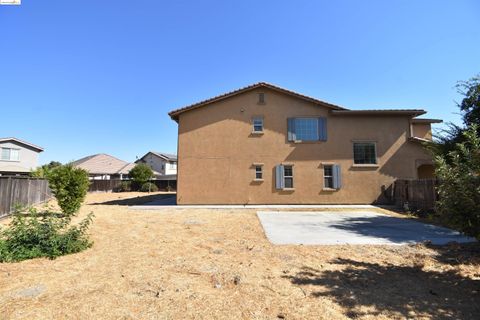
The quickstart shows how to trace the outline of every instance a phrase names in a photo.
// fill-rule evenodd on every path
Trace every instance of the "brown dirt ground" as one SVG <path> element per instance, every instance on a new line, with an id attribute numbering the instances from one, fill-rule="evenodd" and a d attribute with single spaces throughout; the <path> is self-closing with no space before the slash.
<path id="1" fill-rule="evenodd" d="M 401 319 L 405 318 L 426 319 L 458 318 L 474 320 L 480 313 L 480 249 L 478 245 L 436 247 L 424 245 L 408 246 L 275 246 L 267 242 L 254 210 L 229 210 L 185 209 L 154 211 L 134 211 L 123 205 L 102 203 L 129 198 L 128 204 L 144 202 L 136 193 L 112 194 L 89 194 L 80 215 L 93 211 L 96 215 L 90 232 L 95 246 L 81 253 L 62 257 L 55 260 L 38 259 L 16 263 L 0 263 L 0 319 L 300 319 Z"/>

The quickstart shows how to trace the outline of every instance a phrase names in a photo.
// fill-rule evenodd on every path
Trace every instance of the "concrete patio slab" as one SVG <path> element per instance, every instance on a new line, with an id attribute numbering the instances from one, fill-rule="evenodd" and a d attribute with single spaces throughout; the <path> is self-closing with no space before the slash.
<path id="1" fill-rule="evenodd" d="M 289 244 L 320 245 L 351 244 L 367 244 L 378 245 L 387 244 L 400 245 L 430 241 L 434 244 L 441 245 L 454 241 L 461 243 L 477 241 L 473 238 L 466 237 L 453 230 L 411 220 L 368 211 L 360 212 L 351 211 L 336 212 L 332 211 L 314 212 L 300 212 L 260 211 L 257 214 L 267 237 L 274 244 L 282 245 Z"/>

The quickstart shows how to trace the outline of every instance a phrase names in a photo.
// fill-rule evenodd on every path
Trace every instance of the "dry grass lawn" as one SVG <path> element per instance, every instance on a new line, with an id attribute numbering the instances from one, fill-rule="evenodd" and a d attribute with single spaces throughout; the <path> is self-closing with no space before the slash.
<path id="1" fill-rule="evenodd" d="M 421 245 L 413 246 L 273 246 L 266 239 L 254 210 L 221 210 L 193 209 L 150 211 L 133 211 L 124 205 L 99 203 L 116 200 L 120 197 L 138 197 L 135 193 L 120 194 L 90 194 L 81 211 L 82 216 L 93 210 L 96 216 L 90 232 L 95 246 L 81 253 L 62 257 L 55 260 L 39 259 L 17 263 L 0 263 L 0 319 L 285 319 L 399 319 L 403 318 L 428 319 L 478 319 L 480 312 L 480 250 L 478 245 L 435 247 Z"/>

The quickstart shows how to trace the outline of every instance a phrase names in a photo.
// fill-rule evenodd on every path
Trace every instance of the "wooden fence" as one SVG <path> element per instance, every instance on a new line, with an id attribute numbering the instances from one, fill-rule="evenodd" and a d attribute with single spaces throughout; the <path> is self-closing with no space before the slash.
<path id="1" fill-rule="evenodd" d="M 51 198 L 52 194 L 50 189 L 48 186 L 48 181 L 43 179 L 37 179 L 25 177 L 0 177 L 0 217 L 3 217 L 11 213 L 17 205 L 28 206 L 44 202 Z"/>
<path id="2" fill-rule="evenodd" d="M 108 192 L 117 191 L 121 185 L 122 181 L 129 181 L 127 180 L 111 179 L 113 180 L 92 180 L 89 188 L 89 192 Z M 177 186 L 177 180 L 164 180 L 156 179 L 158 180 L 153 180 L 149 181 L 156 185 L 160 191 L 175 191 Z"/>
<path id="3" fill-rule="evenodd" d="M 408 206 L 408 209 L 412 210 L 431 211 L 435 209 L 435 203 L 438 199 L 438 195 L 436 188 L 438 185 L 438 180 L 432 179 L 422 179 L 418 180 L 395 180 L 393 188 L 393 198 L 395 205 L 402 207 Z"/>

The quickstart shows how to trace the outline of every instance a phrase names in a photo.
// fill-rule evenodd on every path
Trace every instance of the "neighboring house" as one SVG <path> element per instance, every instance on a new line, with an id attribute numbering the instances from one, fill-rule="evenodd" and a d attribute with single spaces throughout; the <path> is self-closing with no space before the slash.
<path id="1" fill-rule="evenodd" d="M 11 137 L 9 138 L 0 138 L 0 175 L 27 175 L 38 166 L 38 159 L 39 153 L 45 149 L 25 141 Z"/>
<path id="2" fill-rule="evenodd" d="M 107 154 L 96 154 L 94 155 L 88 156 L 73 162 L 72 163 L 73 166 L 86 170 L 89 174 L 90 179 L 95 180 L 125 179 L 127 179 L 129 171 L 134 167 L 134 163 L 129 163 L 119 159 Z"/>
<path id="3" fill-rule="evenodd" d="M 386 110 L 350 110 L 265 83 L 259 83 L 170 112 L 170 117 L 178 123 L 178 171 L 177 204 L 355 204 L 384 203 L 388 201 L 392 184 L 397 179 L 431 178 L 433 174 L 432 158 L 422 145 L 423 141 L 431 139 L 431 124 L 440 120 L 415 118 L 427 112 L 418 109 Z"/>
<path id="4" fill-rule="evenodd" d="M 177 175 L 177 156 L 172 154 L 158 152 L 150 151 L 134 163 L 144 163 L 148 165 L 157 173 L 162 176 L 167 175 Z"/>

